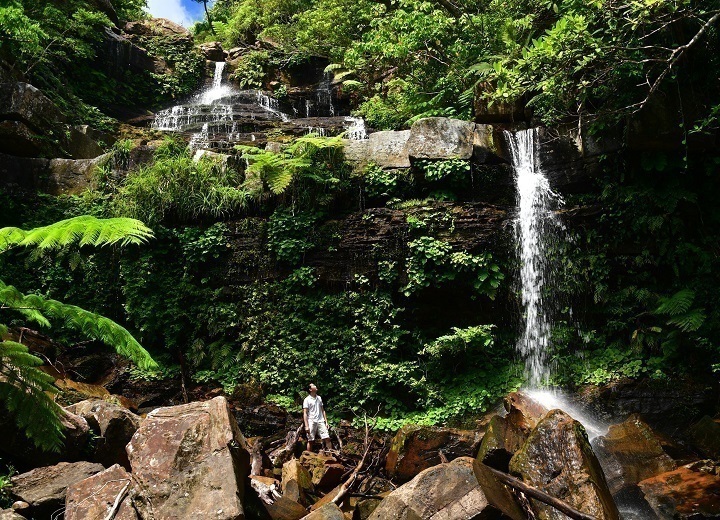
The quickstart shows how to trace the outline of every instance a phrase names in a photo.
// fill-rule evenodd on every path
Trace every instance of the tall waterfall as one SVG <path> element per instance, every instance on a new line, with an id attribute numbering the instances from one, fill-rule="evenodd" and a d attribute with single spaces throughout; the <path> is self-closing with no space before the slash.
<path id="1" fill-rule="evenodd" d="M 510 144 L 517 194 L 518 213 L 515 225 L 516 240 L 520 264 L 520 278 L 524 320 L 523 331 L 516 348 L 524 359 L 528 384 L 532 389 L 547 383 L 551 374 L 548 365 L 548 349 L 550 345 L 551 317 L 546 299 L 548 290 L 552 285 L 552 271 L 548 257 L 548 248 L 557 238 L 559 223 L 553 211 L 564 203 L 559 195 L 552 190 L 548 180 L 539 166 L 537 158 L 537 129 L 506 133 Z"/>
<path id="2" fill-rule="evenodd" d="M 224 61 L 215 63 L 215 69 L 213 77 L 213 81 L 209 89 L 206 89 L 200 92 L 197 96 L 197 103 L 203 105 L 209 105 L 222 98 L 232 94 L 232 88 L 228 85 L 223 85 L 222 81 L 224 69 L 226 64 Z"/>

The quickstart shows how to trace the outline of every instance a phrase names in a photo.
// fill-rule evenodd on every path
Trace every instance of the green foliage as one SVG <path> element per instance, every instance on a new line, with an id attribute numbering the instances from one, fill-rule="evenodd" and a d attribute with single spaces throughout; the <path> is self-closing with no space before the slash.
<path id="1" fill-rule="evenodd" d="M 453 333 L 448 335 L 442 336 L 427 344 L 425 346 L 421 353 L 436 359 L 440 359 L 444 356 L 456 357 L 470 350 L 479 349 L 488 349 L 492 347 L 494 340 L 491 332 L 494 327 L 493 325 L 482 325 L 461 329 L 453 326 Z"/>
<path id="2" fill-rule="evenodd" d="M 313 247 L 312 231 L 317 219 L 317 215 L 300 213 L 294 214 L 278 208 L 268 220 L 268 248 L 275 256 L 278 261 L 290 264 L 296 264 L 300 262 L 305 252 Z"/>
<path id="3" fill-rule="evenodd" d="M 490 253 L 475 255 L 462 251 L 454 251 L 451 245 L 441 240 L 428 236 L 423 236 L 408 243 L 410 255 L 406 258 L 406 266 L 408 282 L 403 291 L 407 297 L 423 288 L 440 285 L 444 282 L 455 280 L 459 276 L 469 276 L 477 293 L 493 298 L 504 277 L 498 265 L 494 262 Z"/>
<path id="4" fill-rule="evenodd" d="M 235 68 L 230 77 L 230 79 L 236 82 L 241 89 L 252 89 L 250 88 L 261 89 L 263 86 L 263 81 L 267 73 L 266 67 L 270 59 L 270 54 L 266 51 L 251 51 L 239 58 L 235 63 Z"/>
<path id="5" fill-rule="evenodd" d="M 469 175 L 470 169 L 470 165 L 469 161 L 460 159 L 447 159 L 449 160 L 433 161 L 422 160 L 418 162 L 418 166 L 423 170 L 426 179 L 430 181 L 439 181 L 450 178 L 465 178 Z"/>

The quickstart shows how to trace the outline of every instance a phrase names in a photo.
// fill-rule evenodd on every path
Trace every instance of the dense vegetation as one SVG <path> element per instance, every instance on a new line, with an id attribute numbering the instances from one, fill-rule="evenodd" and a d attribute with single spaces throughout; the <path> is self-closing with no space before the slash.
<path id="1" fill-rule="evenodd" d="M 408 420 L 431 423 L 462 421 L 490 406 L 498 396 L 523 382 L 514 352 L 519 298 L 512 283 L 517 266 L 506 236 L 484 246 L 464 247 L 458 236 L 453 203 L 491 202 L 510 207 L 514 196 L 494 177 L 508 169 L 474 165 L 465 160 L 417 161 L 409 172 L 386 171 L 372 165 L 358 172 L 343 161 L 339 140 L 307 135 L 277 153 L 243 146 L 235 152 L 249 167 L 225 166 L 207 158 L 194 163 L 183 143 L 168 140 L 156 149 L 151 163 L 119 176 L 134 143 L 119 140 L 112 158 L 98 170 L 96 188 L 76 197 L 4 197 L 0 212 L 2 225 L 32 227 L 79 215 L 140 218 L 154 230 L 154 241 L 120 255 L 112 249 L 58 257 L 26 257 L 11 250 L 0 256 L 3 278 L 23 292 L 75 303 L 123 324 L 163 365 L 158 371 L 136 370 L 142 378 L 172 377 L 221 385 L 230 393 L 244 385 L 259 386 L 271 399 L 292 407 L 307 381 L 316 380 L 336 415 L 380 410 L 388 429 Z M 685 377 L 716 377 L 720 369 L 720 314 L 714 303 L 720 287 L 719 240 L 720 213 L 715 200 L 720 155 L 704 143 L 715 138 L 720 104 L 718 22 L 720 3 L 677 0 L 631 2 L 525 1 L 217 0 L 210 12 L 213 32 L 206 21 L 193 28 L 197 41 L 221 39 L 224 46 L 244 48 L 233 75 L 241 87 L 266 86 L 274 71 L 322 58 L 354 110 L 376 128 L 403 128 L 419 117 L 441 115 L 471 119 L 474 106 L 527 104 L 536 123 L 577 125 L 603 142 L 618 139 L 625 143 L 618 153 L 601 156 L 594 180 L 565 195 L 567 207 L 591 210 L 589 219 L 566 217 L 568 241 L 557 247 L 557 321 L 553 334 L 557 384 L 600 384 L 623 377 L 649 377 L 660 382 Z M 169 48 L 157 45 L 154 52 L 188 68 L 147 91 L 145 83 L 117 90 L 127 79 L 111 78 L 93 63 L 98 35 L 111 22 L 84 0 L 67 3 L 11 1 L 0 13 L 1 56 L 46 91 L 76 120 L 103 125 L 107 105 L 132 99 L 147 107 L 191 91 L 199 73 L 195 51 L 189 48 L 172 57 Z M 402 211 L 406 232 L 401 244 L 377 248 L 361 261 L 373 267 L 339 282 L 323 275 L 323 259 L 341 248 L 341 220 L 361 211 L 360 221 L 372 224 L 376 209 Z M 655 150 L 636 152 L 626 149 L 630 132 L 642 125 L 670 130 Z M 141 16 L 140 1 L 114 1 L 120 20 Z M 54 336 L 72 345 L 78 336 L 53 329 Z M 70 26 L 59 27 L 70 11 Z"/>

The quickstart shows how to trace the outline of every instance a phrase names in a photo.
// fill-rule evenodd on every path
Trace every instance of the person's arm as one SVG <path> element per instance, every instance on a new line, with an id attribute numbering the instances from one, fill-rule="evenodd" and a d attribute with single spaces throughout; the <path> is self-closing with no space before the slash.
<path id="1" fill-rule="evenodd" d="M 308 418 L 308 410 L 305 406 L 303 409 L 303 416 L 304 426 L 306 431 L 309 431 Z"/>
<path id="2" fill-rule="evenodd" d="M 326 426 L 327 427 L 329 428 L 329 425 L 326 414 L 324 407 L 324 404 L 323 407 L 323 414 Z"/>

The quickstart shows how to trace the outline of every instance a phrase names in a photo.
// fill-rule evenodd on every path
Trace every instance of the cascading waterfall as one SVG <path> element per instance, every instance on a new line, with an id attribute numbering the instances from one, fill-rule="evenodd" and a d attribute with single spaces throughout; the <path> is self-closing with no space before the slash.
<path id="1" fill-rule="evenodd" d="M 335 116 L 335 108 L 333 103 L 332 92 L 331 77 L 329 72 L 324 72 L 323 79 L 318 86 L 317 97 L 318 106 L 326 106 L 331 117 Z"/>
<path id="2" fill-rule="evenodd" d="M 231 95 L 233 91 L 232 87 L 228 85 L 223 85 L 222 81 L 224 69 L 226 64 L 225 62 L 216 62 L 213 80 L 210 88 L 200 92 L 197 96 L 196 101 L 198 104 L 205 105 L 209 105 L 224 97 Z"/>
<path id="3" fill-rule="evenodd" d="M 345 118 L 345 122 L 349 124 L 346 131 L 347 138 L 353 140 L 362 140 L 367 138 L 367 132 L 364 119 L 359 117 L 353 117 L 349 116 Z"/>
<path id="4" fill-rule="evenodd" d="M 527 381 L 531 388 L 536 388 L 549 381 L 550 371 L 547 362 L 547 353 L 550 345 L 551 317 L 545 301 L 545 292 L 552 283 L 547 254 L 548 247 L 557 237 L 559 223 L 554 212 L 563 202 L 560 196 L 551 189 L 549 182 L 539 166 L 536 153 L 537 129 L 530 129 L 507 134 L 510 145 L 517 192 L 518 212 L 515 229 L 520 265 L 520 277 L 522 300 L 524 312 L 524 328 L 517 345 L 518 350 L 525 361 Z"/>

